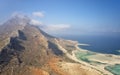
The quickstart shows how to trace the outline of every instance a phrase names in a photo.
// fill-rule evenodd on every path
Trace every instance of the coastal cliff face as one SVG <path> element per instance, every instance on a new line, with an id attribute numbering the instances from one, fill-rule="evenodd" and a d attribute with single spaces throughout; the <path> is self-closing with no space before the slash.
<path id="1" fill-rule="evenodd" d="M 9 20 L 1 26 L 0 27 L 0 75 L 102 75 L 101 73 L 96 70 L 86 66 L 76 61 L 72 56 L 72 50 L 76 50 L 77 48 L 76 49 L 77 42 L 73 41 L 60 39 L 49 35 L 37 27 L 29 23 L 30 19 L 26 17 L 22 17 L 16 16 L 15 17 Z"/>

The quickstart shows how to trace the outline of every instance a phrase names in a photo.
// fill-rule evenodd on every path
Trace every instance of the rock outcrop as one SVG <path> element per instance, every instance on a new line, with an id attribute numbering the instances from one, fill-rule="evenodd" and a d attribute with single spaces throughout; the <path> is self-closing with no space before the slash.
<path id="1" fill-rule="evenodd" d="M 101 75 L 100 74 L 100 73 L 96 71 L 91 69 L 90 71 L 87 71 L 87 69 L 83 68 L 83 65 L 69 58 L 66 54 L 59 46 L 59 45 L 65 49 L 69 48 L 68 49 L 68 53 L 71 54 L 72 49 L 75 49 L 74 46 L 77 43 L 57 38 L 50 35 L 41 30 L 40 28 L 30 24 L 29 21 L 31 20 L 27 17 L 23 16 L 21 17 L 17 16 L 13 18 L 9 20 L 1 26 L 0 27 L 0 75 L 67 75 L 65 74 L 72 75 L 75 73 L 77 75 Z M 95 73 L 92 74 L 92 70 Z M 72 64 L 69 66 L 67 65 Z M 74 72 L 69 72 L 72 71 Z"/>

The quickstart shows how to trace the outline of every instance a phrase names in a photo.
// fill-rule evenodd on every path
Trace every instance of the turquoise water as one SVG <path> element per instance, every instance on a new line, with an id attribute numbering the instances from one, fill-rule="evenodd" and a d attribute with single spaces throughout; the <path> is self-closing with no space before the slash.
<path id="1" fill-rule="evenodd" d="M 89 53 L 83 52 L 79 52 L 75 53 L 75 54 L 77 58 L 77 59 L 90 63 L 91 62 L 88 58 L 88 56 L 93 55 L 94 55 L 94 53 L 88 52 Z"/>
<path id="2" fill-rule="evenodd" d="M 88 44 L 91 46 L 80 46 L 80 48 L 86 49 L 90 51 L 101 53 L 109 54 L 113 54 L 120 55 L 120 36 L 116 35 L 118 36 L 69 36 L 65 37 L 65 36 L 62 38 L 73 40 L 81 42 L 80 43 Z M 89 53 L 84 53 L 78 52 L 77 54 L 76 52 L 76 57 L 80 60 L 82 60 L 86 62 L 90 63 L 105 64 L 103 63 L 91 61 L 87 58 L 93 54 Z M 120 64 L 118 64 L 114 65 L 105 67 L 105 69 L 109 71 L 115 75 L 120 75 Z"/>
<path id="3" fill-rule="evenodd" d="M 117 65 L 108 66 L 104 69 L 106 69 L 115 75 L 120 75 L 120 64 L 115 64 Z"/>

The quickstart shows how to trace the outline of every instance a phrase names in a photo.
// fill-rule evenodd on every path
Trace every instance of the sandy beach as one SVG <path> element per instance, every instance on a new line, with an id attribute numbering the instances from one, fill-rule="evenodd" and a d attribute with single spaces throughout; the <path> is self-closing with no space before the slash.
<path id="1" fill-rule="evenodd" d="M 75 50 L 72 50 L 72 55 L 68 53 L 68 50 L 61 46 L 60 43 L 61 42 L 63 41 L 58 41 L 56 40 L 58 46 L 67 56 L 68 57 L 73 60 L 81 64 L 85 67 L 86 67 L 86 69 L 90 68 L 95 70 L 99 72 L 104 75 L 104 74 L 109 75 L 115 75 L 113 74 L 109 71 L 104 68 L 111 65 L 120 64 L 120 56 L 118 55 L 108 54 L 104 54 L 100 53 L 92 52 L 91 51 L 79 48 L 79 45 L 89 46 L 91 45 L 85 44 L 81 44 L 75 41 L 69 41 L 69 40 L 67 41 L 71 43 L 68 44 L 71 45 L 75 47 Z M 85 58 L 90 61 L 90 63 L 82 60 L 80 60 L 76 57 L 76 53 L 78 53 L 79 51 L 80 54 L 86 54 L 86 56 L 84 55 L 82 56 Z M 86 53 L 90 54 L 91 55 L 87 55 L 88 54 Z"/>

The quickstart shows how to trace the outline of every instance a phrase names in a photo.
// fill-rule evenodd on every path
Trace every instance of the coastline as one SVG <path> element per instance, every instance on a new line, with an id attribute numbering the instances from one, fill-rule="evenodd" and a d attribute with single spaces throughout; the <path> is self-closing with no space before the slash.
<path id="1" fill-rule="evenodd" d="M 78 46 L 91 46 L 88 44 L 78 43 Z"/>
<path id="2" fill-rule="evenodd" d="M 56 40 L 55 39 L 57 46 L 58 46 L 60 50 L 62 50 L 69 59 L 73 60 L 78 63 L 79 63 L 79 64 L 81 67 L 82 68 L 85 70 L 88 70 L 85 72 L 90 71 L 92 71 L 96 73 L 98 73 L 98 75 L 104 75 L 93 66 L 83 61 L 78 60 L 75 55 L 75 52 L 78 51 L 78 42 L 77 41 L 67 40 L 67 42 L 72 43 L 72 47 L 73 46 L 77 49 L 72 50 L 72 54 L 69 54 L 67 49 L 66 49 L 62 46 L 60 45 L 60 41 Z M 65 40 L 60 40 L 63 41 Z M 77 63 L 73 63 L 75 64 Z M 111 73 L 111 75 L 112 75 L 112 74 Z"/>
<path id="3" fill-rule="evenodd" d="M 84 68 L 88 70 L 89 68 L 89 70 L 93 70 L 97 72 L 101 75 L 115 75 L 110 71 L 106 70 L 105 67 L 117 64 L 120 64 L 120 62 L 118 62 L 120 58 L 120 56 L 112 54 L 105 54 L 94 52 L 84 49 L 80 48 L 80 45 L 89 46 L 91 45 L 86 44 L 82 44 L 77 41 L 67 40 L 61 39 L 57 40 L 57 39 L 55 40 L 58 47 L 61 51 L 63 51 L 68 58 L 73 60 L 77 62 L 81 65 L 85 67 Z M 77 57 L 76 53 L 80 53 L 80 55 L 78 54 L 79 57 Z M 86 62 L 89 61 L 91 62 Z M 82 57 L 81 55 L 82 53 Z M 72 52 L 69 52 L 70 51 Z"/>
<path id="4" fill-rule="evenodd" d="M 81 52 L 85 53 L 84 52 L 88 53 L 91 52 L 96 54 L 94 54 L 89 56 L 89 54 L 87 58 L 86 56 L 87 59 L 93 62 L 95 61 L 96 62 L 101 62 L 98 64 L 93 63 L 95 64 L 92 64 L 93 67 L 94 66 L 95 67 L 102 72 L 109 75 L 113 75 L 113 73 L 105 69 L 105 67 L 110 66 L 108 65 L 113 65 L 120 64 L 120 62 L 117 61 L 120 61 L 119 58 L 120 60 L 120 56 L 118 55 L 110 54 L 106 54 L 94 52 L 84 49 L 83 49 L 79 47 L 80 43 L 76 44 L 76 46 L 77 50 L 78 49 L 75 53 L 79 52 L 83 53 Z M 106 64 L 99 64 L 101 63 L 105 63 Z M 85 45 L 86 47 L 86 44 L 82 44 Z M 90 64 L 91 65 L 90 63 L 87 64 Z M 82 61 L 82 60 L 81 59 L 81 61 Z"/>

